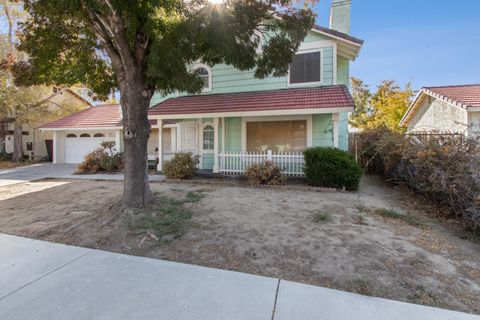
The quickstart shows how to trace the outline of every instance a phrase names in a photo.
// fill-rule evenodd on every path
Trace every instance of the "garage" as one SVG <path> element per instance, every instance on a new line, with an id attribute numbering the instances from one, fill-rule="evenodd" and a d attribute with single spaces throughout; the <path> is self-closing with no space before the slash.
<path id="1" fill-rule="evenodd" d="M 106 133 L 102 132 L 92 134 L 90 133 L 67 133 L 65 137 L 64 152 L 64 159 L 65 163 L 81 163 L 84 159 L 87 154 L 100 147 L 100 143 L 104 141 L 109 141 L 113 139 L 107 137 Z"/>

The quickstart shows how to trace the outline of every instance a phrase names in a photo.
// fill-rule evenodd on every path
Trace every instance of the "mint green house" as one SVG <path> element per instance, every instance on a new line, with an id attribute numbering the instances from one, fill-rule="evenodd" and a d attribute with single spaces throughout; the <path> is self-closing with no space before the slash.
<path id="1" fill-rule="evenodd" d="M 256 79 L 253 71 L 240 71 L 228 65 L 218 65 L 210 66 L 200 63 L 193 65 L 192 69 L 205 80 L 202 94 L 188 96 L 181 93 L 164 97 L 158 94 L 152 98 L 149 118 L 154 122 L 149 149 L 158 149 L 159 158 L 158 168 L 161 172 L 163 162 L 169 159 L 177 152 L 190 152 L 200 155 L 200 168 L 222 173 L 241 173 L 251 164 L 266 160 L 271 160 L 281 165 L 286 174 L 300 175 L 304 149 L 313 146 L 331 146 L 347 150 L 348 139 L 347 116 L 355 107 L 348 89 L 349 75 L 349 65 L 359 54 L 363 41 L 349 35 L 350 23 L 350 0 L 333 0 L 330 15 L 330 28 L 314 26 L 300 47 L 291 65 L 288 76 Z"/>

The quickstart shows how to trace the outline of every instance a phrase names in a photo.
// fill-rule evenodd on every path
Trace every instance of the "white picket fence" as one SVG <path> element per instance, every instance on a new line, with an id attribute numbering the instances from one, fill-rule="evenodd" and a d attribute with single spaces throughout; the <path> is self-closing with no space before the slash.
<path id="1" fill-rule="evenodd" d="M 273 152 L 269 150 L 266 152 L 224 152 L 219 154 L 219 173 L 236 174 L 243 174 L 249 166 L 256 164 L 260 164 L 270 160 L 272 162 L 281 168 L 283 174 L 294 176 L 303 176 L 304 158 L 303 153 L 299 152 Z"/>

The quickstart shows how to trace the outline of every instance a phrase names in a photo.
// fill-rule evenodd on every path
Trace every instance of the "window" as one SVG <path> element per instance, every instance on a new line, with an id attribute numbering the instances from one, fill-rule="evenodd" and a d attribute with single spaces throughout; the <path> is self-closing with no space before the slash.
<path id="1" fill-rule="evenodd" d="M 202 79 L 203 83 L 203 91 L 207 91 L 211 90 L 210 85 L 210 74 L 209 69 L 208 71 L 206 67 L 199 67 L 194 71 L 195 75 L 196 75 Z"/>
<path id="2" fill-rule="evenodd" d="M 94 137 L 104 137 L 106 136 L 102 133 L 98 133 L 94 134 Z"/>
<path id="3" fill-rule="evenodd" d="M 78 137 L 74 134 L 67 134 L 67 136 L 65 137 L 70 138 L 74 138 Z"/>
<path id="4" fill-rule="evenodd" d="M 84 133 L 79 136 L 81 137 L 89 137 L 91 136 L 87 133 Z"/>
<path id="5" fill-rule="evenodd" d="M 296 120 L 294 121 L 276 121 L 254 122 L 247 122 L 247 151 L 259 151 L 263 152 L 270 150 L 278 152 L 303 151 L 306 147 L 307 141 L 306 120 Z"/>
<path id="6" fill-rule="evenodd" d="M 213 126 L 209 125 L 208 125 L 204 127 L 203 132 L 203 150 L 213 150 L 214 148 L 214 130 Z"/>
<path id="7" fill-rule="evenodd" d="M 290 72 L 289 76 L 290 84 L 306 83 L 313 82 L 321 82 L 321 52 L 313 52 L 311 53 L 297 54 L 294 58 L 290 66 Z"/>

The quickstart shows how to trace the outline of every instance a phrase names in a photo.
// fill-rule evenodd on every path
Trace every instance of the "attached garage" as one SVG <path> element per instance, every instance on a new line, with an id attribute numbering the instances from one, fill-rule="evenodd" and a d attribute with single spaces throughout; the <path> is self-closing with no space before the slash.
<path id="1" fill-rule="evenodd" d="M 87 154 L 100 147 L 100 143 L 104 141 L 114 141 L 118 152 L 123 151 L 122 138 L 122 127 L 121 108 L 117 103 L 112 105 L 102 105 L 91 107 L 66 117 L 41 126 L 40 130 L 44 132 L 52 132 L 53 138 L 53 163 L 68 163 L 77 164 L 82 162 Z"/>
<path id="2" fill-rule="evenodd" d="M 87 154 L 100 147 L 100 143 L 104 141 L 113 141 L 114 139 L 108 137 L 108 133 L 102 132 L 98 132 L 93 134 L 87 133 L 67 133 L 65 138 L 64 147 L 64 163 L 81 163 Z"/>

